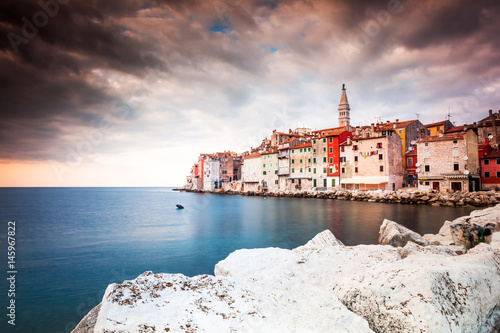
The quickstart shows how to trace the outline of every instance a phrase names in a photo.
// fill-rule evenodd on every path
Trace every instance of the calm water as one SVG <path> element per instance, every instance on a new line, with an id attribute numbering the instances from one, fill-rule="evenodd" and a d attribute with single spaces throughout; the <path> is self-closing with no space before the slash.
<path id="1" fill-rule="evenodd" d="M 0 188 L 0 214 L 1 222 L 0 239 L 2 280 L 0 284 L 1 314 L 0 332 L 69 332 L 92 307 L 98 304 L 108 283 L 132 279 L 147 270 L 155 272 L 182 273 L 191 276 L 204 273 L 213 274 L 214 265 L 238 248 L 274 247 L 293 248 L 305 243 L 320 231 L 328 228 L 347 245 L 377 243 L 379 227 L 384 218 L 392 219 L 420 233 L 436 233 L 444 220 L 469 214 L 472 209 L 372 203 L 314 199 L 268 198 L 173 192 L 167 188 Z M 8 220 L 16 220 L 16 262 L 18 271 L 16 285 L 16 327 L 7 325 L 7 250 L 6 235 Z M 183 211 L 174 208 L 178 202 L 186 207 Z"/>

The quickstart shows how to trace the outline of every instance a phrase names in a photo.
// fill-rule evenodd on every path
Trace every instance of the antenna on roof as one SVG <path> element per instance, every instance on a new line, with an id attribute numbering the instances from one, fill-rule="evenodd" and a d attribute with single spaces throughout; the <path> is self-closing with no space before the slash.
<path id="1" fill-rule="evenodd" d="M 376 122 L 377 123 L 381 123 L 381 121 L 382 117 L 380 116 L 376 116 L 378 117 L 374 117 L 374 118 Z"/>
<path id="2" fill-rule="evenodd" d="M 451 116 L 452 117 L 450 109 L 450 107 L 449 107 L 447 116 L 447 120 L 450 120 Z"/>
<path id="3" fill-rule="evenodd" d="M 419 113 L 415 113 L 417 117 L 417 121 L 418 120 L 420 115 L 422 114 Z"/>

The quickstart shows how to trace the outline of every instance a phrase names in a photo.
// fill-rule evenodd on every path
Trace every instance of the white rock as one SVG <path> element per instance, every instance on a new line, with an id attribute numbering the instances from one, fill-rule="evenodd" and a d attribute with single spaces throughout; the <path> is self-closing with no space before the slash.
<path id="1" fill-rule="evenodd" d="M 384 245 L 390 245 L 396 247 L 404 247 L 409 240 L 417 244 L 422 245 L 428 245 L 429 243 L 427 240 L 417 233 L 393 221 L 388 220 L 384 219 L 379 232 L 379 244 Z"/>
<path id="2" fill-rule="evenodd" d="M 342 242 L 336 238 L 330 230 L 325 230 L 318 234 L 304 245 L 293 250 L 296 252 L 300 252 L 305 250 L 320 249 L 325 247 L 336 246 L 345 246 Z"/>

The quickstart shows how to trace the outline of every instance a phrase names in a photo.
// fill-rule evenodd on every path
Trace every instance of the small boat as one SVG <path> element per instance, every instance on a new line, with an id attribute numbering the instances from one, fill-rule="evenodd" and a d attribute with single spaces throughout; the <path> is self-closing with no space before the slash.
<path id="1" fill-rule="evenodd" d="M 184 207 L 182 205 L 178 204 L 176 204 L 177 209 L 184 209 Z"/>

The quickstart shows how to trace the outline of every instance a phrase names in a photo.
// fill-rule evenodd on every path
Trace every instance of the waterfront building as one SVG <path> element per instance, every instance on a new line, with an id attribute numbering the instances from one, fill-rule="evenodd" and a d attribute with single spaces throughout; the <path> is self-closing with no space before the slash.
<path id="1" fill-rule="evenodd" d="M 261 180 L 261 187 L 264 191 L 275 192 L 279 189 L 278 170 L 279 166 L 278 151 L 276 150 L 270 150 L 272 151 L 265 152 L 261 154 L 262 173 Z"/>
<path id="2" fill-rule="evenodd" d="M 242 172 L 243 191 L 261 191 L 262 172 L 261 153 L 254 153 L 244 157 L 244 162 L 242 166 Z"/>
<path id="3" fill-rule="evenodd" d="M 203 190 L 212 190 L 216 189 L 221 188 L 221 184 L 222 182 L 220 176 L 220 162 L 219 158 L 215 155 L 211 155 L 209 154 L 203 158 Z"/>
<path id="4" fill-rule="evenodd" d="M 418 161 L 418 151 L 416 143 L 415 144 L 410 146 L 409 150 L 405 153 L 406 165 L 406 185 L 410 187 L 414 187 L 418 186 L 417 184 L 418 178 L 418 174 L 416 170 L 418 169 L 417 165 Z"/>
<path id="5" fill-rule="evenodd" d="M 234 180 L 235 180 L 234 173 L 234 163 L 233 163 L 235 155 L 233 152 L 227 151 L 223 151 L 225 152 L 219 152 L 214 155 L 219 158 L 220 164 L 220 169 L 219 167 L 220 177 L 222 181 L 223 182 L 230 182 Z"/>
<path id="6" fill-rule="evenodd" d="M 312 165 L 313 161 L 312 144 L 308 140 L 307 142 L 297 145 L 290 147 L 290 173 L 288 178 L 287 187 L 292 190 L 308 190 L 312 189 L 313 185 L 312 181 L 313 169 Z"/>
<path id="7" fill-rule="evenodd" d="M 402 139 L 392 130 L 384 131 L 366 132 L 361 136 L 354 136 L 341 145 L 340 156 L 341 165 L 340 182 L 342 188 L 353 190 L 396 190 L 402 187 L 404 174 L 402 156 Z"/>
<path id="8" fill-rule="evenodd" d="M 398 118 L 393 122 L 388 121 L 385 123 L 376 124 L 375 131 L 383 131 L 392 130 L 401 137 L 402 141 L 403 164 L 403 168 L 405 172 L 404 176 L 405 184 L 408 185 L 410 180 L 406 172 L 407 166 L 406 152 L 410 149 L 411 146 L 415 144 L 418 139 L 427 137 L 429 134 L 429 130 L 418 120 L 414 120 L 404 121 L 400 122 Z"/>
<path id="9" fill-rule="evenodd" d="M 476 135 L 472 129 L 466 132 L 447 134 L 442 134 L 421 139 L 417 142 L 418 156 L 417 173 L 418 171 L 418 187 L 425 190 L 431 189 L 444 192 L 455 191 L 472 191 L 479 190 L 480 186 L 480 178 L 478 172 L 479 163 L 478 152 L 478 140 Z"/>
<path id="10" fill-rule="evenodd" d="M 500 150 L 496 149 L 484 153 L 480 159 L 481 175 L 481 189 L 485 190 L 489 190 L 496 189 L 500 188 Z"/>
<path id="11" fill-rule="evenodd" d="M 429 131 L 429 135 L 432 136 L 438 136 L 439 134 L 443 134 L 448 130 L 454 127 L 453 122 L 452 124 L 450 120 L 446 120 L 444 121 L 438 122 L 425 125 L 425 126 Z"/>

